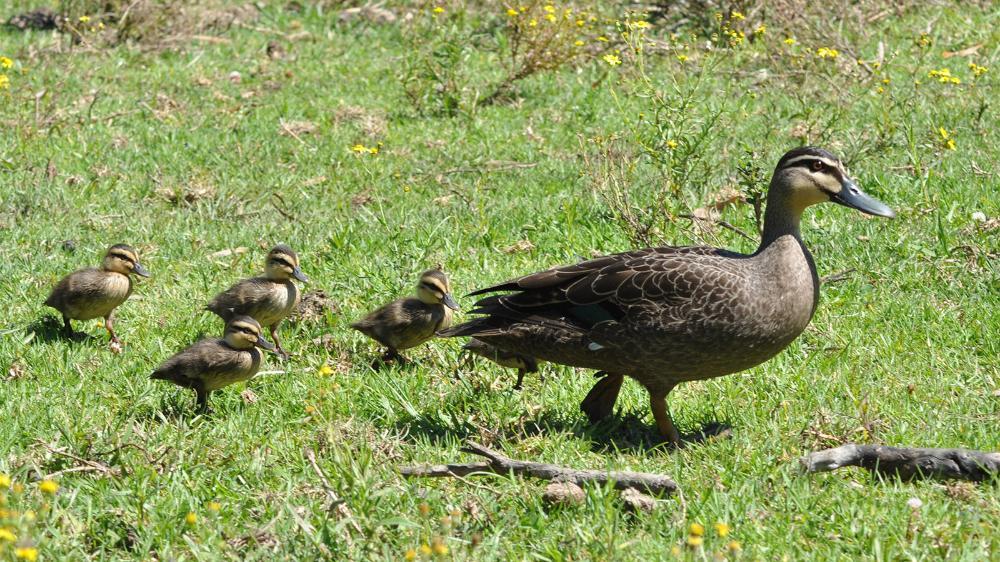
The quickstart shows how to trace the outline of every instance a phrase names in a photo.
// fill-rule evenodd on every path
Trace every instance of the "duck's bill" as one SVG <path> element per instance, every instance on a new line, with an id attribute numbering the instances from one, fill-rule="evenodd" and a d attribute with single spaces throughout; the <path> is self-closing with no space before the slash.
<path id="1" fill-rule="evenodd" d="M 295 267 L 292 272 L 292 276 L 296 279 L 304 283 L 308 283 L 309 281 L 308 277 L 299 269 L 301 268 Z"/>
<path id="2" fill-rule="evenodd" d="M 147 277 L 147 278 L 151 276 L 150 272 L 142 265 L 138 262 L 133 263 L 133 271 L 134 273 L 143 277 Z"/>
<path id="3" fill-rule="evenodd" d="M 255 346 L 270 351 L 274 351 L 276 347 L 272 343 L 262 337 L 258 337 L 256 343 L 255 341 Z"/>
<path id="4" fill-rule="evenodd" d="M 830 195 L 831 201 L 867 214 L 889 218 L 893 218 L 896 216 L 894 211 L 885 204 L 862 191 L 853 181 L 847 180 L 842 183 L 842 188 L 839 193 Z"/>
<path id="5" fill-rule="evenodd" d="M 458 303 L 454 299 L 450 293 L 446 293 L 442 299 L 442 303 L 449 308 L 456 311 L 460 310 Z"/>

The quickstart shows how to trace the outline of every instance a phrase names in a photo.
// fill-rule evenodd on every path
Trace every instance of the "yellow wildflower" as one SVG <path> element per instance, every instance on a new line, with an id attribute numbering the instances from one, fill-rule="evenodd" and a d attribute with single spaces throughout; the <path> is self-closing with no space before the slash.
<path id="1" fill-rule="evenodd" d="M 6 89 L 9 88 L 9 77 L 5 74 L 0 74 L 0 90 Z"/>
<path id="2" fill-rule="evenodd" d="M 419 549 L 421 553 L 428 556 L 432 554 L 433 551 L 429 545 L 425 543 L 421 545 Z"/>
<path id="3" fill-rule="evenodd" d="M 4 56 L 0 56 L 0 68 L 8 69 L 12 68 L 13 64 L 12 59 Z"/>
<path id="4" fill-rule="evenodd" d="M 575 24 L 576 22 L 577 27 L 582 27 L 584 26 L 586 22 L 584 20 L 580 19 L 578 20 L 576 20 Z"/>
<path id="5" fill-rule="evenodd" d="M 666 146 L 671 150 L 676 149 L 679 145 L 679 143 L 675 140 L 671 139 L 666 142 Z"/>
<path id="6" fill-rule="evenodd" d="M 406 550 L 404 555 L 404 559 L 409 562 L 415 560 L 417 555 L 416 550 L 412 549 L 407 549 L 409 550 Z"/>
<path id="7" fill-rule="evenodd" d="M 207 509 L 213 512 L 219 512 L 221 509 L 221 505 L 219 502 L 213 501 L 209 501 L 206 505 Z"/>
<path id="8" fill-rule="evenodd" d="M 537 26 L 537 19 L 532 18 L 529 22 L 529 26 L 533 27 Z"/>
<path id="9" fill-rule="evenodd" d="M 757 35 L 763 35 L 765 34 L 767 29 L 765 24 L 761 24 L 755 29 L 754 33 Z"/>
<path id="10" fill-rule="evenodd" d="M 688 56 L 684 54 L 680 54 L 676 56 L 676 57 L 679 62 L 683 63 L 689 60 Z"/>
<path id="11" fill-rule="evenodd" d="M 968 66 L 971 71 L 972 71 L 974 76 L 978 77 L 984 74 L 988 71 L 988 67 L 978 65 L 974 62 L 970 62 Z M 1 62 L 4 59 L 0 59 Z"/>
<path id="12" fill-rule="evenodd" d="M 9 530 L 5 528 L 0 528 L 0 541 L 15 542 L 17 537 L 14 533 Z"/>
<path id="13" fill-rule="evenodd" d="M 545 5 L 543 8 L 544 11 L 548 13 L 553 13 L 556 11 L 555 10 L 554 6 L 550 5 Z"/>
<path id="14" fill-rule="evenodd" d="M 550 13 L 545 15 L 545 19 L 550 22 L 555 22 L 557 18 L 554 14 Z"/>
<path id="15" fill-rule="evenodd" d="M 34 511 L 32 510 L 27 510 L 23 513 L 23 517 L 28 521 L 33 521 L 36 519 L 36 515 Z"/>
<path id="16" fill-rule="evenodd" d="M 82 23 L 87 23 L 91 21 L 91 20 L 90 16 L 85 15 L 78 17 L 79 22 Z"/>
<path id="17" fill-rule="evenodd" d="M 951 133 L 943 127 L 939 127 L 938 132 L 941 138 L 941 143 L 943 147 L 949 150 L 956 150 L 956 143 Z"/>
<path id="18" fill-rule="evenodd" d="M 185 521 L 188 525 L 192 525 L 192 526 L 196 524 L 198 520 L 198 516 L 193 512 L 188 512 L 186 516 L 185 517 Z"/>
<path id="19" fill-rule="evenodd" d="M 949 68 L 943 68 L 939 70 L 931 70 L 928 75 L 932 78 L 936 78 L 941 83 L 961 84 L 961 80 L 957 77 L 952 75 Z"/>
<path id="20" fill-rule="evenodd" d="M 15 557 L 19 559 L 26 560 L 29 562 L 33 562 L 37 560 L 38 556 L 38 552 L 37 548 L 31 547 L 19 547 L 14 550 Z"/>
<path id="21" fill-rule="evenodd" d="M 714 528 L 717 534 L 721 537 L 725 537 L 730 533 L 730 528 L 728 524 L 720 521 L 715 523 Z"/>
<path id="22" fill-rule="evenodd" d="M 443 7 L 439 6 L 436 7 L 432 9 L 433 13 L 438 14 L 444 13 L 445 9 Z"/>
<path id="23" fill-rule="evenodd" d="M 717 21 L 721 21 L 723 19 L 723 15 L 721 13 L 717 12 L 714 15 L 714 16 Z"/>
<path id="24" fill-rule="evenodd" d="M 602 42 L 608 42 L 608 38 L 604 36 L 599 36 L 598 38 L 597 36 L 597 41 Z"/>
<path id="25" fill-rule="evenodd" d="M 745 19 L 745 15 L 738 11 L 732 11 L 730 15 L 731 19 L 737 21 L 743 20 Z"/>
<path id="26" fill-rule="evenodd" d="M 791 46 L 796 44 L 796 39 L 792 37 L 788 37 L 783 40 L 784 44 Z"/>
<path id="27" fill-rule="evenodd" d="M 652 26 L 651 25 L 648 21 L 643 20 L 639 20 L 639 21 L 634 22 L 634 27 L 638 28 L 639 29 L 646 29 Z"/>
<path id="28" fill-rule="evenodd" d="M 701 546 L 704 541 L 703 537 L 695 535 L 689 535 L 686 542 L 689 547 L 696 548 Z"/>
<path id="29" fill-rule="evenodd" d="M 363 153 L 368 151 L 368 148 L 361 144 L 356 144 L 350 148 L 350 150 L 356 153 Z"/>
<path id="30" fill-rule="evenodd" d="M 705 531 L 703 525 L 696 523 L 691 523 L 689 527 L 689 533 L 694 536 L 703 536 Z"/>
<path id="31" fill-rule="evenodd" d="M 878 88 L 877 86 L 876 92 L 879 94 L 883 94 L 885 91 L 884 87 L 880 86 Z"/>
<path id="32" fill-rule="evenodd" d="M 602 57 L 603 60 L 612 66 L 620 65 L 622 61 L 617 55 L 611 54 L 607 54 Z"/>
<path id="33" fill-rule="evenodd" d="M 739 553 L 742 549 L 741 544 L 737 541 L 730 541 L 727 546 L 727 549 L 732 553 Z"/>
<path id="34" fill-rule="evenodd" d="M 579 47 L 584 45 L 585 44 L 584 41 L 580 40 L 576 40 L 574 43 L 575 46 Z"/>
<path id="35" fill-rule="evenodd" d="M 318 370 L 318 374 L 321 376 L 328 376 L 333 374 L 334 370 L 327 364 L 323 364 Z"/>
<path id="36" fill-rule="evenodd" d="M 46 494 L 50 495 L 54 494 L 58 491 L 59 487 L 58 483 L 52 480 L 42 480 L 38 486 L 40 491 Z"/>
<path id="37" fill-rule="evenodd" d="M 515 17 L 519 15 L 518 11 L 512 8 L 510 8 L 506 11 L 507 15 L 511 17 Z"/>
<path id="38" fill-rule="evenodd" d="M 12 481 L 9 475 L 4 474 L 0 474 L 0 489 L 5 489 L 11 486 Z"/>
<path id="39" fill-rule="evenodd" d="M 840 55 L 838 50 L 825 47 L 820 47 L 816 52 L 817 57 L 824 59 L 828 58 L 831 59 L 835 59 Z"/>
<path id="40" fill-rule="evenodd" d="M 433 553 L 440 556 L 445 556 L 448 552 L 448 547 L 444 544 L 443 540 L 439 538 L 435 538 L 432 543 L 432 549 Z"/>

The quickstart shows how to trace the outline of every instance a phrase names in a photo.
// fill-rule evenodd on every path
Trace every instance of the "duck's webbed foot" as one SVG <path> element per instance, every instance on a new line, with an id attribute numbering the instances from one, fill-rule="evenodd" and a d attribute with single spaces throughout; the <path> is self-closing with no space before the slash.
<path id="1" fill-rule="evenodd" d="M 113 327 L 114 323 L 114 319 L 112 315 L 105 317 L 105 327 L 110 336 L 109 347 L 112 352 L 117 354 L 122 352 L 123 344 L 114 331 Z"/>
<path id="2" fill-rule="evenodd" d="M 580 408 L 588 417 L 591 423 L 595 423 L 611 415 L 624 379 L 624 375 L 609 373 L 602 371 L 594 375 L 602 377 L 595 384 L 580 404 Z"/>

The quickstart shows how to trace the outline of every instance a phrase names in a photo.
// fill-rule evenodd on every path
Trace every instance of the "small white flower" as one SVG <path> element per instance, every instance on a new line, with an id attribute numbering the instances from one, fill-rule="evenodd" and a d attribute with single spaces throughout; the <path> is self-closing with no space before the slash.
<path id="1" fill-rule="evenodd" d="M 910 509 L 914 510 L 918 510 L 922 507 L 923 503 L 918 497 L 913 497 L 907 500 L 907 505 Z"/>
<path id="2" fill-rule="evenodd" d="M 980 222 L 985 222 L 987 219 L 986 214 L 980 211 L 977 211 L 972 213 L 971 217 L 973 221 Z"/>

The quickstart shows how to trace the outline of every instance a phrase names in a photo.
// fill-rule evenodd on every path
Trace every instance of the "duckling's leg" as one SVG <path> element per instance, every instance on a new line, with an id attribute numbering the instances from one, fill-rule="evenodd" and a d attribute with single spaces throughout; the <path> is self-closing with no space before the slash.
<path id="1" fill-rule="evenodd" d="M 105 327 L 110 335 L 110 343 L 116 345 L 120 346 L 121 342 L 114 331 L 113 327 L 114 321 L 113 312 L 105 317 Z"/>
<path id="2" fill-rule="evenodd" d="M 604 376 L 593 387 L 581 403 L 580 408 L 588 417 L 591 423 L 595 423 L 603 419 L 611 414 L 624 380 L 624 375 L 607 373 L 602 371 L 596 374 Z"/>
<path id="3" fill-rule="evenodd" d="M 382 359 L 383 362 L 396 361 L 403 363 L 407 360 L 393 347 L 388 347 L 385 353 L 383 354 Z"/>
<path id="4" fill-rule="evenodd" d="M 522 383 L 526 372 L 525 369 L 518 369 L 518 377 L 516 383 L 513 388 L 516 390 L 522 390 Z"/>
<path id="5" fill-rule="evenodd" d="M 655 393 L 650 392 L 650 406 L 659 431 L 662 438 L 670 442 L 676 447 L 680 447 L 680 436 L 673 423 L 667 407 L 666 398 L 672 388 L 665 391 L 659 391 Z"/>
<path id="6" fill-rule="evenodd" d="M 196 392 L 197 403 L 198 405 L 197 414 L 206 414 L 210 412 L 208 405 L 208 399 L 209 393 L 205 387 L 204 381 L 198 381 L 194 383 L 193 387 Z"/>
<path id="7" fill-rule="evenodd" d="M 74 334 L 71 323 L 70 318 L 64 314 L 63 317 L 64 327 L 64 331 L 67 338 L 72 338 Z"/>
<path id="8" fill-rule="evenodd" d="M 284 359 L 288 359 L 290 356 L 290 354 L 282 348 L 278 337 L 276 332 L 277 328 L 280 323 L 280 319 L 279 321 L 269 327 L 271 337 L 276 349 L 278 355 Z"/>

